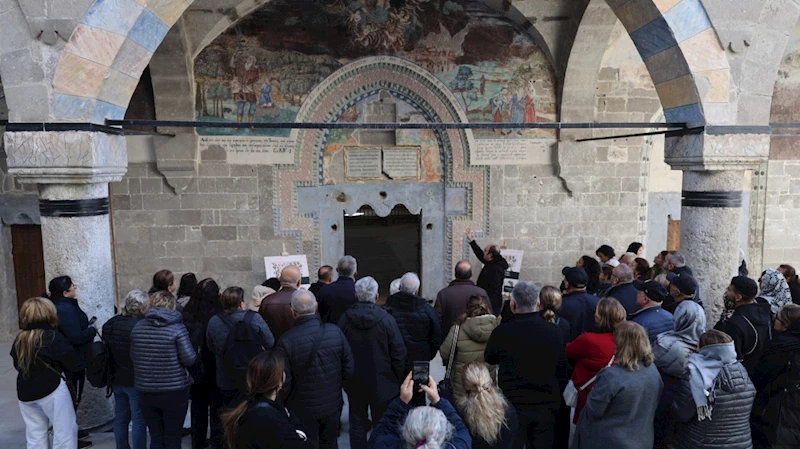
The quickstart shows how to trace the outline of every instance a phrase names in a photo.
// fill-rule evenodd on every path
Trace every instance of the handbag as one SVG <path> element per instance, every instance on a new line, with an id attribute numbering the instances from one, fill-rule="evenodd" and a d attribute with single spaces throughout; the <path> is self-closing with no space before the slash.
<path id="1" fill-rule="evenodd" d="M 451 402 L 452 398 L 452 393 L 451 373 L 456 353 L 456 349 L 460 330 L 460 325 L 456 325 L 453 340 L 451 347 L 450 356 L 444 379 L 439 382 L 437 386 L 440 398 L 444 398 Z"/>
<path id="2" fill-rule="evenodd" d="M 597 374 L 588 381 L 579 389 L 576 388 L 574 383 L 571 379 L 565 388 L 564 392 L 562 394 L 565 404 L 570 407 L 575 408 L 578 402 L 579 393 L 583 391 L 591 385 L 596 380 Z M 612 355 L 612 357 L 607 365 L 607 367 L 612 365 L 616 356 Z"/>

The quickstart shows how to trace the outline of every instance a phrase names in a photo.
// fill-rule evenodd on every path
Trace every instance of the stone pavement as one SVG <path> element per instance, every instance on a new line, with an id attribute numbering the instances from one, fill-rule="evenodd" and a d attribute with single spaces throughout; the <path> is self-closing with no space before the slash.
<path id="1" fill-rule="evenodd" d="M 12 359 L 8 355 L 11 347 L 11 343 L 0 343 L 0 449 L 25 449 L 25 426 L 19 411 L 16 395 L 16 371 L 13 366 Z M 92 449 L 115 449 L 114 434 L 109 423 L 107 431 L 99 431 L 91 434 L 89 438 L 93 443 Z M 350 449 L 348 430 L 349 424 L 347 405 L 346 401 L 342 417 L 342 431 L 339 440 L 339 449 Z M 441 363 L 441 359 L 438 355 L 431 363 L 431 369 L 432 375 L 437 382 L 444 377 L 444 368 Z M 191 442 L 188 436 L 183 439 L 183 449 L 191 449 Z"/>

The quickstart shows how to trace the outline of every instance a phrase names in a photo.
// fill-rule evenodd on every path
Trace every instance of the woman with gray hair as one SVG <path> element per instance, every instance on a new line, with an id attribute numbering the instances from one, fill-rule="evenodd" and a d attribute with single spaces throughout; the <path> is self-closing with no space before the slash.
<path id="1" fill-rule="evenodd" d="M 133 371 L 133 366 L 130 354 L 131 340 L 131 332 L 134 327 L 143 317 L 144 312 L 148 305 L 149 297 L 143 290 L 135 289 L 127 293 L 121 314 L 112 318 L 105 323 L 102 329 L 102 336 L 107 343 L 110 353 L 110 381 L 115 400 L 114 434 L 117 448 L 133 447 L 131 449 L 145 449 L 147 440 L 146 427 L 139 403 L 140 393 L 134 388 Z M 132 421 L 131 438 L 132 446 L 128 446 L 128 428 Z"/>
<path id="2" fill-rule="evenodd" d="M 427 385 L 421 385 L 421 391 L 426 393 L 432 405 L 411 408 L 409 404 L 413 396 L 414 382 L 410 372 L 400 388 L 400 396 L 393 401 L 383 417 L 373 430 L 369 440 L 368 448 L 393 449 L 472 449 L 472 439 L 466 426 L 449 401 L 440 398 L 436 384 L 430 376 Z"/>

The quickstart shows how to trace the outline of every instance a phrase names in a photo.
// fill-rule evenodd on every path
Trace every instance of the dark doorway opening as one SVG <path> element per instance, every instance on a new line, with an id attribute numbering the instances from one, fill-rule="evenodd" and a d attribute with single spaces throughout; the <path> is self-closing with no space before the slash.
<path id="1" fill-rule="evenodd" d="M 345 253 L 354 256 L 358 263 L 358 277 L 371 276 L 378 282 L 381 302 L 389 296 L 390 282 L 408 272 L 420 273 L 421 263 L 421 237 L 420 232 L 421 216 L 411 214 L 404 205 L 396 205 L 387 217 L 378 217 L 370 206 L 365 205 L 360 208 L 357 213 L 344 216 L 345 234 Z"/>
<path id="2" fill-rule="evenodd" d="M 46 290 L 46 279 L 44 265 L 41 226 L 37 225 L 12 225 L 11 229 L 12 241 L 12 254 L 14 266 L 18 312 L 24 301 L 32 297 L 41 297 Z"/>

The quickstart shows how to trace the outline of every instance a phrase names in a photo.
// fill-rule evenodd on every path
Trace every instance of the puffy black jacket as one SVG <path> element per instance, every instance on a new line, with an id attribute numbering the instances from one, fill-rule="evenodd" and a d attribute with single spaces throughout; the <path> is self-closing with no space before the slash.
<path id="1" fill-rule="evenodd" d="M 292 386 L 297 380 L 297 376 L 302 376 L 300 384 L 288 398 L 286 404 L 291 411 L 299 416 L 307 418 L 325 418 L 339 413 L 343 405 L 342 390 L 343 385 L 354 372 L 354 363 L 351 349 L 344 335 L 337 325 L 325 324 L 325 329 L 316 356 L 307 373 L 297 372 L 305 366 L 322 322 L 316 315 L 307 315 L 296 318 L 294 327 L 282 335 L 276 345 L 283 350 L 288 360 L 286 367 L 286 380 L 281 396 L 285 396 L 292 391 Z"/>
<path id="2" fill-rule="evenodd" d="M 14 345 L 12 345 L 10 354 L 13 360 L 14 366 L 19 372 L 17 378 L 17 388 L 18 400 L 26 402 L 41 399 L 51 394 L 59 386 L 61 379 L 60 375 L 46 367 L 45 362 L 58 372 L 68 373 L 77 371 L 78 361 L 74 348 L 69 344 L 64 336 L 52 327 L 44 331 L 40 348 L 30 366 L 27 375 L 23 374 L 18 363 L 18 356 Z"/>
<path id="3" fill-rule="evenodd" d="M 752 449 L 750 425 L 750 415 L 756 391 L 741 363 L 736 362 L 724 366 L 717 377 L 714 390 L 715 396 L 711 419 L 698 420 L 696 405 L 691 394 L 688 375 L 683 376 L 673 404 L 673 409 L 678 422 L 672 443 L 675 449 L 717 448 L 722 449 Z"/>
<path id="4" fill-rule="evenodd" d="M 52 301 L 56 307 L 58 319 L 58 330 L 65 336 L 67 340 L 76 350 L 78 357 L 77 371 L 85 369 L 86 363 L 87 352 L 97 333 L 96 329 L 88 325 L 89 319 L 79 306 L 76 298 L 68 298 L 61 296 L 59 297 L 54 297 Z"/>
<path id="5" fill-rule="evenodd" d="M 136 324 L 142 319 L 142 316 L 126 316 L 118 315 L 107 321 L 102 328 L 102 335 L 104 340 L 109 346 L 110 355 L 112 383 L 123 386 L 134 386 L 134 373 L 133 364 L 130 353 L 131 345 L 131 333 Z"/>
<path id="6" fill-rule="evenodd" d="M 760 359 L 763 352 L 771 340 L 772 330 L 770 306 L 767 304 L 753 303 L 740 306 L 735 309 L 733 315 L 725 321 L 720 320 L 714 328 L 727 334 L 733 339 L 738 359 L 746 368 L 749 376 L 753 377 L 755 366 Z"/>
<path id="7" fill-rule="evenodd" d="M 773 339 L 756 367 L 753 380 L 759 394 L 757 402 L 763 404 L 763 411 L 761 415 L 769 425 L 766 429 L 774 448 L 795 448 L 800 447 L 800 381 L 800 320 L 793 323 L 785 332 L 776 332 Z"/>
<path id="8" fill-rule="evenodd" d="M 424 298 L 404 292 L 398 292 L 387 299 L 386 306 L 396 321 L 404 340 L 407 353 L 406 355 L 405 372 L 409 372 L 413 368 L 413 361 L 429 361 L 434 358 L 441 344 L 442 337 L 440 324 L 434 310 Z"/>
<path id="9" fill-rule="evenodd" d="M 500 314 L 502 306 L 502 299 L 503 281 L 505 276 L 505 272 L 509 267 L 506 259 L 501 256 L 488 261 L 484 257 L 483 251 L 477 243 L 473 240 L 470 245 L 475 255 L 484 265 L 475 284 L 486 291 L 489 296 L 490 301 L 496 315 Z"/>
<path id="10" fill-rule="evenodd" d="M 182 321 L 181 313 L 174 310 L 154 307 L 147 310 L 144 319 L 140 321 L 136 325 L 131 333 L 131 356 L 134 368 L 134 384 L 137 390 L 144 392 L 162 392 L 180 390 L 187 388 L 192 384 L 192 379 L 185 368 L 194 364 L 196 360 L 196 354 L 189 337 L 188 331 Z"/>
<path id="11" fill-rule="evenodd" d="M 376 304 L 359 302 L 351 306 L 341 318 L 339 325 L 350 345 L 353 355 L 355 367 L 354 374 L 344 387 L 349 396 L 371 403 L 388 402 L 399 395 L 399 387 L 405 377 L 406 348 L 402 336 L 395 320 L 386 310 Z"/>

